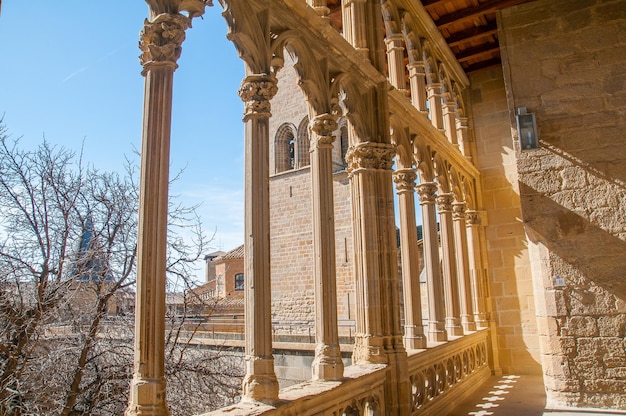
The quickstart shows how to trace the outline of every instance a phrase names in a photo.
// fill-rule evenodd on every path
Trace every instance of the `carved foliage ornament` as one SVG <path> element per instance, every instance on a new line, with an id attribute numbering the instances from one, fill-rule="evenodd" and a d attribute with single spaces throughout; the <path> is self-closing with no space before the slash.
<path id="1" fill-rule="evenodd" d="M 420 204 L 434 204 L 435 202 L 437 188 L 437 184 L 433 182 L 429 182 L 425 183 L 422 183 L 417 186 L 417 191 L 419 195 L 420 199 Z"/>
<path id="2" fill-rule="evenodd" d="M 481 215 L 480 211 L 472 210 L 468 210 L 465 212 L 466 220 L 466 224 L 469 226 L 479 226 L 482 224 Z"/>
<path id="3" fill-rule="evenodd" d="M 397 192 L 408 191 L 414 191 L 416 186 L 415 180 L 416 182 L 417 174 L 412 170 L 399 170 L 393 173 L 393 180 L 396 185 Z"/>
<path id="4" fill-rule="evenodd" d="M 394 146 L 389 144 L 370 142 L 364 142 L 356 146 L 350 147 L 346 155 L 346 160 L 348 164 L 347 172 L 351 174 L 361 170 L 390 170 L 393 165 L 393 158 L 396 153 Z"/>
<path id="5" fill-rule="evenodd" d="M 438 206 L 438 212 L 440 213 L 451 212 L 452 210 L 452 203 L 454 198 L 453 194 L 449 193 L 444 193 L 446 194 L 441 194 L 436 197 L 436 201 Z"/>
<path id="6" fill-rule="evenodd" d="M 452 205 L 453 213 L 453 220 L 458 220 L 456 221 L 465 220 L 465 211 L 466 207 L 464 202 L 457 202 Z"/>
<path id="7" fill-rule="evenodd" d="M 311 149 L 322 147 L 332 147 L 332 144 L 335 139 L 333 133 L 338 129 L 337 116 L 333 114 L 320 114 L 312 119 L 309 124 L 312 131 L 316 136 L 311 139 Z"/>
<path id="8" fill-rule="evenodd" d="M 252 75 L 245 78 L 238 93 L 245 105 L 244 114 L 244 121 L 251 117 L 271 117 L 271 106 L 270 101 L 277 92 L 277 82 L 274 75 L 264 75 Z"/>
<path id="9" fill-rule="evenodd" d="M 145 20 L 143 28 L 140 35 L 139 47 L 142 52 L 140 56 L 140 61 L 143 66 L 146 67 L 152 64 L 168 64 L 176 68 L 176 62 L 180 55 L 182 50 L 181 45 L 185 38 L 185 31 L 190 25 L 191 19 L 181 14 L 172 14 L 164 13 L 155 17 L 153 21 Z"/>

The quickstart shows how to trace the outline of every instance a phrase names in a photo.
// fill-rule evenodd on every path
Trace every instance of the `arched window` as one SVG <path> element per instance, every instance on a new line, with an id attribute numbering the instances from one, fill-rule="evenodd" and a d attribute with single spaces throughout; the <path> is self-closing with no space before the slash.
<path id="1" fill-rule="evenodd" d="M 341 159 L 342 161 L 344 166 L 347 166 L 346 157 L 347 152 L 349 147 L 348 130 L 346 125 L 344 124 L 343 124 L 340 129 L 340 139 Z"/>
<path id="2" fill-rule="evenodd" d="M 298 127 L 298 135 L 296 147 L 297 151 L 297 156 L 295 166 L 297 168 L 305 167 L 310 165 L 310 141 L 309 130 L 308 126 L 309 122 L 308 117 L 305 117 L 300 123 Z"/>
<path id="3" fill-rule="evenodd" d="M 285 123 L 278 128 L 275 138 L 275 144 L 274 148 L 275 158 L 275 173 L 278 173 L 293 169 L 295 165 L 295 130 L 293 124 Z"/>
<path id="4" fill-rule="evenodd" d="M 245 286 L 244 285 L 244 275 L 243 273 L 239 273 L 235 275 L 234 290 L 237 291 L 243 291 Z"/>

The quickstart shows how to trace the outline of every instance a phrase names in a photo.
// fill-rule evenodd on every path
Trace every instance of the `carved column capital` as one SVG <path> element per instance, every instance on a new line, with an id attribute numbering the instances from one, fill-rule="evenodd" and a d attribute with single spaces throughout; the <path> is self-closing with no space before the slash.
<path id="1" fill-rule="evenodd" d="M 469 128 L 468 123 L 469 120 L 468 117 L 457 117 L 456 119 L 456 123 L 457 129 L 467 129 Z"/>
<path id="2" fill-rule="evenodd" d="M 454 199 L 454 195 L 451 193 L 443 193 L 436 196 L 436 202 L 438 206 L 438 211 L 441 215 L 441 213 L 445 213 L 452 212 L 452 203 Z"/>
<path id="3" fill-rule="evenodd" d="M 170 66 L 174 71 L 177 67 L 176 62 L 180 56 L 182 49 L 181 45 L 185 38 L 185 30 L 190 27 L 191 18 L 180 14 L 175 14 L 163 13 L 158 15 L 151 21 L 146 19 L 140 35 L 139 47 L 142 52 L 140 56 L 140 62 L 144 67 L 143 75 L 151 66 Z"/>
<path id="4" fill-rule="evenodd" d="M 409 76 L 416 76 L 420 75 L 425 77 L 426 73 L 425 72 L 425 64 L 422 60 L 417 62 L 410 63 L 406 66 L 409 71 Z"/>
<path id="5" fill-rule="evenodd" d="M 430 204 L 434 204 L 436 200 L 437 183 L 432 182 L 425 182 L 417 185 L 417 191 L 419 195 L 420 199 L 420 205 Z"/>
<path id="6" fill-rule="evenodd" d="M 471 210 L 466 210 L 465 213 L 466 224 L 468 227 L 475 226 L 483 226 L 483 211 Z"/>
<path id="7" fill-rule="evenodd" d="M 427 91 L 429 92 L 429 96 L 439 96 L 441 95 L 442 85 L 441 83 L 435 83 L 429 82 L 426 87 Z"/>
<path id="8" fill-rule="evenodd" d="M 338 129 L 337 116 L 333 114 L 326 113 L 315 116 L 309 123 L 310 130 L 315 134 L 311 139 L 311 150 L 324 147 L 327 148 L 332 148 L 332 145 L 335 139 L 334 132 Z"/>
<path id="9" fill-rule="evenodd" d="M 244 114 L 244 122 L 250 118 L 271 117 L 271 105 L 270 101 L 274 96 L 278 90 L 277 85 L 277 81 L 274 75 L 258 74 L 254 74 L 246 77 L 243 81 L 238 93 L 245 105 Z"/>
<path id="10" fill-rule="evenodd" d="M 404 50 L 404 39 L 402 35 L 403 34 L 398 33 L 387 37 L 385 37 L 384 41 L 386 45 L 387 49 L 387 51 L 396 50 Z"/>
<path id="11" fill-rule="evenodd" d="M 453 220 L 457 221 L 464 220 L 465 220 L 466 216 L 465 214 L 466 210 L 466 206 L 465 202 L 454 202 L 452 205 L 452 212 Z"/>
<path id="12" fill-rule="evenodd" d="M 389 144 L 373 142 L 364 142 L 354 146 L 350 147 L 346 155 L 346 160 L 348 164 L 347 172 L 351 174 L 364 170 L 390 170 L 393 165 L 393 158 L 396 154 L 395 147 Z"/>
<path id="13" fill-rule="evenodd" d="M 417 176 L 415 170 L 411 169 L 399 169 L 393 173 L 393 180 L 396 185 L 397 193 L 406 192 L 411 192 L 415 191 L 416 185 L 415 180 L 416 182 Z"/>

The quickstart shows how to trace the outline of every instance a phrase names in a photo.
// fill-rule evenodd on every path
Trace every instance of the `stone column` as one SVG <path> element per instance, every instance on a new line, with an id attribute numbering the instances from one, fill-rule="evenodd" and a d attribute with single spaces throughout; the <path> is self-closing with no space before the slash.
<path id="1" fill-rule="evenodd" d="M 396 304 L 392 304 L 394 292 L 391 291 L 397 283 L 397 258 L 395 254 L 395 227 L 392 221 L 393 211 L 388 212 L 389 207 L 393 208 L 393 200 L 391 186 L 391 167 L 395 150 L 391 144 L 364 142 L 350 148 L 347 156 L 352 192 L 352 210 L 355 259 L 356 305 L 357 313 L 355 343 L 352 362 L 379 363 L 387 363 L 386 349 L 394 343 L 389 338 L 396 335 L 394 325 L 400 326 L 394 320 L 394 308 L 397 308 L 399 320 L 399 299 L 395 299 Z M 385 183 L 388 179 L 390 195 L 385 192 Z M 401 334 L 398 329 L 398 339 L 402 345 Z"/>
<path id="2" fill-rule="evenodd" d="M 441 89 L 442 87 L 440 83 L 429 83 L 426 88 L 428 97 L 430 117 L 432 125 L 437 129 L 443 131 L 444 129 L 443 125 L 442 104 L 442 100 Z"/>
<path id="3" fill-rule="evenodd" d="M 465 218 L 465 202 L 454 202 L 453 208 L 454 238 L 455 242 L 460 300 L 460 312 L 461 322 L 464 332 L 476 330 L 476 324 L 474 318 L 472 288 L 469 269 L 468 249 Z"/>
<path id="4" fill-rule="evenodd" d="M 342 18 L 343 36 L 355 49 L 361 53 L 364 58 L 368 59 L 369 51 L 367 40 L 366 12 L 365 10 L 366 0 L 342 0 Z"/>
<path id="5" fill-rule="evenodd" d="M 443 104 L 443 119 L 445 132 L 447 137 L 450 143 L 454 145 L 458 145 L 457 131 L 456 118 L 456 105 L 454 101 L 446 99 Z"/>
<path id="6" fill-rule="evenodd" d="M 418 63 L 412 63 L 408 65 L 411 96 L 412 105 L 427 117 L 428 115 L 426 85 L 426 78 L 425 67 L 423 61 Z"/>
<path id="7" fill-rule="evenodd" d="M 140 176 L 139 217 L 137 251 L 137 268 L 134 353 L 134 373 L 130 386 L 129 404 L 125 414 L 129 416 L 140 415 L 169 415 L 166 400 L 166 381 L 164 375 L 165 301 L 169 166 L 173 74 L 177 66 L 176 61 L 180 55 L 186 29 L 190 26 L 190 18 L 176 13 L 162 13 L 146 21 L 140 37 L 141 61 L 144 68 L 142 74 L 145 78 L 143 123 Z"/>
<path id="8" fill-rule="evenodd" d="M 424 259 L 427 276 L 428 304 L 429 316 L 428 340 L 432 342 L 439 342 L 447 340 L 447 335 L 444 324 L 444 317 L 445 315 L 443 297 L 442 275 L 441 275 L 437 225 L 435 204 L 437 185 L 433 182 L 426 182 L 418 185 L 417 190 L 420 197 L 420 203 L 422 210 Z"/>
<path id="9" fill-rule="evenodd" d="M 313 118 L 310 123 L 313 134 L 311 140 L 311 167 L 312 189 L 313 219 L 313 242 L 314 256 L 316 348 L 312 368 L 313 380 L 342 380 L 344 368 L 338 340 L 338 330 L 336 286 L 335 234 L 332 168 L 333 132 L 338 128 L 335 114 L 322 114 Z"/>
<path id="10" fill-rule="evenodd" d="M 467 158 L 471 160 L 472 159 L 470 139 L 469 134 L 468 121 L 468 117 L 457 117 L 456 122 L 457 136 L 459 147 L 463 155 Z"/>
<path id="11" fill-rule="evenodd" d="M 244 79 L 239 94 L 245 105 L 244 118 L 244 145 L 245 173 L 244 177 L 245 251 L 244 261 L 246 282 L 245 287 L 245 351 L 246 374 L 243 383 L 242 401 L 258 401 L 270 404 L 278 402 L 278 384 L 275 374 L 272 346 L 270 264 L 269 163 L 269 135 L 270 101 L 277 91 L 277 82 L 275 76 L 263 74 L 250 74 Z"/>
<path id="12" fill-rule="evenodd" d="M 475 315 L 475 320 L 477 325 L 484 328 L 489 326 L 489 320 L 486 302 L 487 292 L 486 283 L 483 274 L 483 267 L 480 250 L 481 245 L 480 240 L 480 229 L 484 226 L 481 219 L 481 212 L 473 210 L 466 210 L 466 223 L 468 235 L 468 256 L 471 279 L 470 279 L 474 303 L 473 308 Z"/>
<path id="13" fill-rule="evenodd" d="M 398 33 L 384 39 L 385 40 L 387 56 L 389 81 L 392 86 L 406 94 L 406 81 L 404 59 L 404 40 L 402 35 Z"/>
<path id="14" fill-rule="evenodd" d="M 440 232 L 442 252 L 442 258 L 444 289 L 446 316 L 446 330 L 449 336 L 457 336 L 464 335 L 460 324 L 459 297 L 457 278 L 456 258 L 454 247 L 454 239 L 452 219 L 452 208 L 453 194 L 449 193 L 444 193 L 437 196 L 437 202 L 440 221 Z"/>
<path id="15" fill-rule="evenodd" d="M 426 348 L 427 344 L 422 323 L 422 317 L 420 283 L 419 279 L 420 271 L 418 260 L 419 256 L 417 243 L 418 239 L 415 212 L 415 182 L 417 175 L 413 169 L 399 169 L 394 174 L 394 180 L 397 189 L 399 209 L 402 268 L 402 277 L 405 315 L 404 340 L 406 348 L 415 349 L 421 349 Z"/>

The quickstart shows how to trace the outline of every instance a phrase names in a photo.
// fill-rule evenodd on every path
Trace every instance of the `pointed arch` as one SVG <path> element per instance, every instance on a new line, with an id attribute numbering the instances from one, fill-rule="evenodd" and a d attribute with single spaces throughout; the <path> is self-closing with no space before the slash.
<path id="1" fill-rule="evenodd" d="M 274 147 L 275 173 L 280 173 L 289 170 L 294 169 L 295 165 L 295 145 L 297 132 L 294 125 L 290 123 L 284 123 L 278 128 L 275 136 Z"/>
<path id="2" fill-rule="evenodd" d="M 298 127 L 297 132 L 297 138 L 295 144 L 295 168 L 301 168 L 310 165 L 310 144 L 309 121 L 309 117 L 305 116 L 301 121 Z"/>

